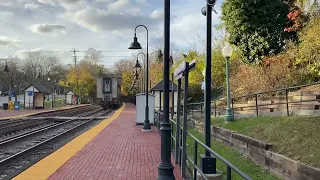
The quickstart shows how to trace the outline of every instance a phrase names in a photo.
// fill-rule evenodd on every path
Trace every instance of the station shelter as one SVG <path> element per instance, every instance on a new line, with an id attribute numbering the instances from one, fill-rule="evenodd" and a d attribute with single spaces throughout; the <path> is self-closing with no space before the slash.
<path id="1" fill-rule="evenodd" d="M 69 92 L 68 90 L 65 96 L 67 97 L 65 97 L 66 101 L 66 105 L 74 105 L 75 103 L 74 99 L 76 98 L 77 101 L 77 96 L 78 98 L 77 94 L 75 94 L 71 89 Z"/>
<path id="2" fill-rule="evenodd" d="M 152 88 L 151 89 L 150 91 L 155 95 L 155 109 L 161 111 L 163 108 L 164 101 L 163 97 L 164 83 L 164 81 L 162 80 Z M 178 92 L 177 94 L 178 87 L 175 83 L 170 80 L 169 81 L 169 107 L 171 112 L 172 104 L 172 100 L 174 101 L 174 112 L 178 111 L 177 110 L 177 102 Z M 174 95 L 172 99 L 172 91 L 173 91 Z"/>
<path id="3" fill-rule="evenodd" d="M 45 105 L 45 96 L 51 94 L 50 90 L 44 86 L 42 85 L 29 85 L 24 91 L 24 107 L 26 108 L 30 108 L 34 107 L 36 109 L 44 109 Z"/>

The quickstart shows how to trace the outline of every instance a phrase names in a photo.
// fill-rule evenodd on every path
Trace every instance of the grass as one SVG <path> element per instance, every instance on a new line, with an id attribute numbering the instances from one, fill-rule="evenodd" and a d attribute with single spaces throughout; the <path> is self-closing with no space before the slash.
<path id="1" fill-rule="evenodd" d="M 54 104 L 54 108 L 56 108 L 65 106 L 65 100 L 63 99 L 55 99 Z M 51 109 L 52 103 L 51 99 L 50 101 L 48 101 L 46 100 L 44 104 L 44 108 L 47 109 Z"/>
<path id="2" fill-rule="evenodd" d="M 228 146 L 214 140 L 212 140 L 211 148 L 220 155 L 226 159 L 241 170 L 242 171 L 253 179 L 256 180 L 280 180 L 280 178 L 278 178 L 262 168 L 262 167 L 255 164 L 249 159 L 241 154 L 236 150 Z M 187 136 L 187 152 L 189 156 L 193 159 L 194 159 L 194 140 L 189 136 Z M 217 159 L 217 168 L 218 170 L 223 172 L 224 176 L 226 173 L 226 165 L 221 161 Z M 189 132 L 195 136 L 195 137 L 203 142 L 204 142 L 204 135 L 199 132 L 195 130 L 189 130 Z M 198 165 L 199 167 L 200 158 L 200 154 L 204 154 L 205 150 L 202 146 L 198 144 Z M 237 180 L 242 180 L 243 178 L 238 175 L 233 171 L 232 172 L 232 179 Z M 193 170 L 193 166 L 189 166 L 192 168 Z"/>
<path id="3" fill-rule="evenodd" d="M 309 165 L 320 168 L 320 132 L 319 134 L 320 126 L 320 117 L 301 116 L 297 117 L 260 117 L 248 119 L 240 119 L 235 121 L 231 123 L 225 124 L 223 119 L 213 119 L 211 124 L 215 125 L 232 130 L 239 133 L 250 136 L 263 141 L 270 143 L 274 145 L 274 149 L 273 151 L 286 156 L 290 158 Z"/>
<path id="4" fill-rule="evenodd" d="M 278 178 L 254 163 L 249 159 L 245 156 L 240 153 L 236 150 L 220 142 L 216 141 L 212 138 L 211 148 L 220 155 L 226 159 L 250 177 L 255 180 L 281 180 Z M 187 154 L 194 160 L 194 141 L 191 137 L 187 135 Z M 196 130 L 194 129 L 189 129 L 188 131 L 201 141 L 204 142 L 204 135 Z M 226 165 L 221 161 L 217 159 L 217 169 L 223 172 L 224 176 L 226 173 Z M 198 154 L 197 152 L 198 160 L 198 167 L 200 163 L 200 154 L 204 154 L 205 150 L 202 146 L 198 144 Z M 244 180 L 233 171 L 232 172 L 232 180 Z M 176 129 L 174 125 L 172 128 L 173 134 L 175 134 Z M 193 170 L 193 166 L 189 161 L 189 167 Z"/>

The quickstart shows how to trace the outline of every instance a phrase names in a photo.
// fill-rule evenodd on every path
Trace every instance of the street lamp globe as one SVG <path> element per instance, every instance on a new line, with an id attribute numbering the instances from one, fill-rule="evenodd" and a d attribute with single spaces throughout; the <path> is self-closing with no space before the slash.
<path id="1" fill-rule="evenodd" d="M 142 49 L 142 48 L 139 42 L 138 41 L 136 36 L 135 35 L 134 40 L 130 45 L 128 49 Z"/>
<path id="2" fill-rule="evenodd" d="M 48 77 L 48 81 L 52 80 L 50 79 L 52 78 Z"/>
<path id="3" fill-rule="evenodd" d="M 229 43 L 225 43 L 227 44 L 223 47 L 222 52 L 223 56 L 226 58 L 230 58 L 232 54 L 233 50 Z"/>

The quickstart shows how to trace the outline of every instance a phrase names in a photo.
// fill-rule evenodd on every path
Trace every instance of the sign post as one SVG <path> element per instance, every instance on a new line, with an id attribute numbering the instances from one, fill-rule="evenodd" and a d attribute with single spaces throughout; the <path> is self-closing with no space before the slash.
<path id="1" fill-rule="evenodd" d="M 178 99 L 177 97 L 178 105 L 177 109 L 176 130 L 176 136 L 175 134 L 176 141 L 175 158 L 176 164 L 180 164 L 180 160 L 181 162 L 181 171 L 182 177 L 185 177 L 186 169 L 187 164 L 186 163 L 187 158 L 186 151 L 186 147 L 187 127 L 187 110 L 188 90 L 188 82 L 189 72 L 193 70 L 194 69 L 196 65 L 196 61 L 194 59 L 193 61 L 189 63 L 184 61 L 176 68 L 174 72 L 174 76 L 178 82 Z M 182 133 L 180 131 L 180 104 L 181 84 L 181 80 L 184 75 L 184 91 L 183 112 L 183 126 Z M 180 155 L 180 144 L 179 146 L 180 141 L 182 146 L 182 151 Z M 180 132 L 182 135 L 181 139 L 180 137 Z"/>

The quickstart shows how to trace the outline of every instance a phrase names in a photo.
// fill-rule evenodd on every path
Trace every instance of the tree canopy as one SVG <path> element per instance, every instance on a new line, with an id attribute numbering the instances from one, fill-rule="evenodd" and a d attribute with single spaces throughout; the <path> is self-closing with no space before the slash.
<path id="1" fill-rule="evenodd" d="M 225 0 L 222 6 L 222 18 L 224 21 L 226 29 L 230 34 L 229 41 L 240 49 L 243 61 L 249 63 L 257 64 L 261 63 L 264 57 L 270 54 L 275 54 L 280 52 L 284 44 L 284 40 L 288 37 L 288 33 L 283 30 L 288 22 L 287 15 L 289 12 L 289 5 L 282 0 Z"/>

